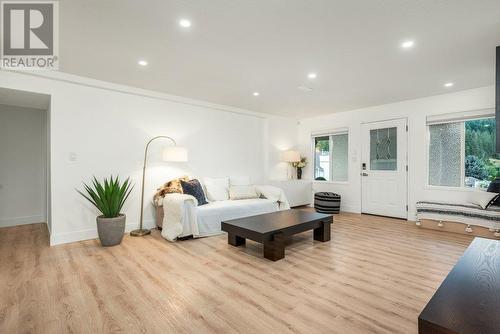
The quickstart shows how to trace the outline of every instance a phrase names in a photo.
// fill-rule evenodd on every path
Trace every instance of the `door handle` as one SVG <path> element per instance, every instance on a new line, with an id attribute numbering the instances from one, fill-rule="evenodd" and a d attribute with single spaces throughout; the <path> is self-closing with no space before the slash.
<path id="1" fill-rule="evenodd" d="M 361 174 L 361 176 L 369 176 L 369 174 L 364 172 L 363 172 L 359 174 Z"/>

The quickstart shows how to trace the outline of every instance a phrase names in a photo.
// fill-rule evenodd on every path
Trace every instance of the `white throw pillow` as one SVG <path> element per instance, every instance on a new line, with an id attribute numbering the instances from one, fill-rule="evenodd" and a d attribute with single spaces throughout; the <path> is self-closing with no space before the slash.
<path id="1" fill-rule="evenodd" d="M 203 179 L 206 190 L 207 197 L 209 201 L 214 201 L 229 200 L 229 177 L 223 178 L 205 178 Z"/>
<path id="2" fill-rule="evenodd" d="M 499 194 L 497 193 L 488 192 L 484 191 L 471 191 L 468 196 L 468 198 L 467 202 L 471 203 L 472 204 L 478 205 L 485 209 L 494 201 Z"/>
<path id="3" fill-rule="evenodd" d="M 230 177 L 230 185 L 233 186 L 247 186 L 251 185 L 250 178 L 251 177 L 245 176 L 241 177 Z"/>
<path id="4" fill-rule="evenodd" d="M 240 186 L 231 186 L 229 192 L 231 201 L 232 200 L 250 199 L 259 198 L 259 196 L 256 191 L 255 186 L 242 185 Z"/>

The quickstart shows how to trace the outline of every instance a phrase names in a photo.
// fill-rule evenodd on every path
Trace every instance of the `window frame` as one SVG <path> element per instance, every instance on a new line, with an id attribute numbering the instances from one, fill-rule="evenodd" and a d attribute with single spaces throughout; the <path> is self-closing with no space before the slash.
<path id="1" fill-rule="evenodd" d="M 465 185 L 465 122 L 469 121 L 485 119 L 491 118 L 495 118 L 495 109 L 491 108 L 478 110 L 468 111 L 449 114 L 428 116 L 425 124 L 426 130 L 425 162 L 425 169 L 426 177 L 425 188 L 429 190 L 460 191 L 468 192 L 473 191 L 487 191 L 483 188 L 467 187 Z M 448 123 L 461 123 L 461 140 L 460 171 L 460 186 L 450 186 L 430 185 L 430 170 L 429 166 L 430 160 L 430 125 L 445 124 Z"/>
<path id="2" fill-rule="evenodd" d="M 349 152 L 350 145 L 351 147 L 349 128 L 338 128 L 331 130 L 311 133 L 311 161 L 312 163 L 311 174 L 310 174 L 312 182 L 316 183 L 327 184 L 337 184 L 348 185 L 350 182 L 350 176 L 349 169 L 350 165 Z M 339 181 L 327 180 L 328 181 L 315 180 L 315 139 L 319 137 L 329 137 L 329 159 L 330 163 L 329 169 L 330 175 L 333 175 L 333 153 L 332 149 L 333 145 L 333 141 L 332 136 L 336 135 L 347 135 L 347 179 L 343 181 Z"/>

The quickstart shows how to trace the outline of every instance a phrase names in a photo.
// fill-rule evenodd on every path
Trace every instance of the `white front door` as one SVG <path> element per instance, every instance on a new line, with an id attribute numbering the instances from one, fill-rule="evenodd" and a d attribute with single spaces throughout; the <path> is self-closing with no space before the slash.
<path id="1" fill-rule="evenodd" d="M 362 163 L 361 167 L 362 189 L 362 213 L 394 217 L 407 219 L 407 125 L 406 118 L 386 121 L 362 124 Z"/>

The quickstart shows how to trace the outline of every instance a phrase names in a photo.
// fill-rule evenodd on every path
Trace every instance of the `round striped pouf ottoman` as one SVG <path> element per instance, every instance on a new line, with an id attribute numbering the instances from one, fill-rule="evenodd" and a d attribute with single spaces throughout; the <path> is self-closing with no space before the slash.
<path id="1" fill-rule="evenodd" d="M 339 213 L 340 209 L 341 196 L 337 194 L 330 192 L 319 192 L 314 194 L 314 206 L 316 211 L 320 213 L 335 214 Z"/>

